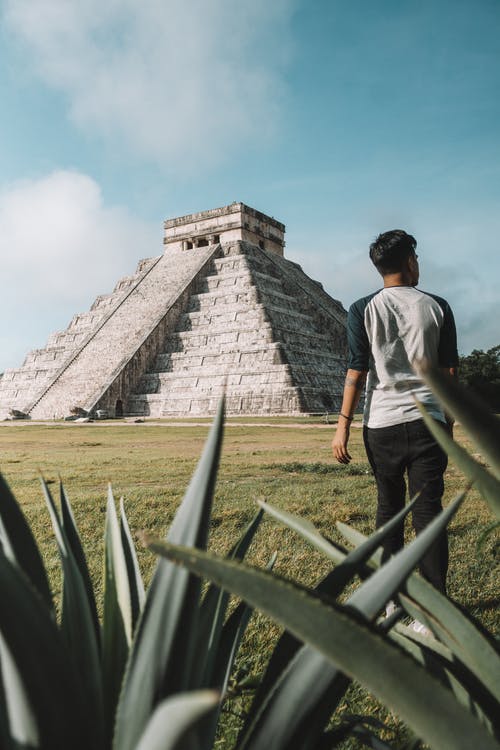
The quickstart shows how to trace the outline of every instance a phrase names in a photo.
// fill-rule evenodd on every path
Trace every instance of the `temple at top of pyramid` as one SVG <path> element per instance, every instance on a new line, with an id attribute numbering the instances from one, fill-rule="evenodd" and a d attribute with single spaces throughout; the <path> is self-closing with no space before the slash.
<path id="1" fill-rule="evenodd" d="M 326 293 L 320 283 L 309 278 L 297 264 L 284 258 L 285 225 L 241 203 L 234 204 L 165 221 L 164 254 L 140 261 L 134 274 L 119 281 L 111 294 L 98 296 L 89 311 L 75 315 L 66 330 L 51 335 L 45 348 L 31 351 L 20 368 L 7 370 L 0 380 L 0 418 L 60 419 L 73 414 L 158 417 L 212 415 L 224 391 L 228 415 L 271 415 L 331 412 L 340 409 L 346 350 L 346 312 L 341 303 Z"/>
<path id="2" fill-rule="evenodd" d="M 169 248 L 180 248 L 184 250 L 220 243 L 228 243 L 240 240 L 246 241 L 283 256 L 284 252 L 284 243 L 285 226 L 276 220 L 242 203 L 235 202 L 228 206 L 223 207 L 168 220 L 164 223 L 165 232 L 164 243 Z"/>

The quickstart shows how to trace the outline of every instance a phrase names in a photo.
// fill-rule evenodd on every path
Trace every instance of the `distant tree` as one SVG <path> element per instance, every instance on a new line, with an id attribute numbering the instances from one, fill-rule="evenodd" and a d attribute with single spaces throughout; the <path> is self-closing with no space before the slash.
<path id="1" fill-rule="evenodd" d="M 495 412 L 500 412 L 500 344 L 486 351 L 478 350 L 473 350 L 470 355 L 461 357 L 459 365 L 459 376 L 461 381 L 485 400 Z"/>

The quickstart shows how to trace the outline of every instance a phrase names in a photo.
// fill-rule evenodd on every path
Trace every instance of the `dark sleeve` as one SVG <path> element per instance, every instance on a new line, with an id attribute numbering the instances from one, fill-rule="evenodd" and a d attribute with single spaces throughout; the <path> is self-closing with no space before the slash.
<path id="1" fill-rule="evenodd" d="M 441 304 L 444 314 L 443 324 L 441 329 L 439 346 L 438 351 L 438 363 L 440 367 L 450 368 L 458 366 L 459 360 L 457 346 L 457 339 L 456 328 L 453 313 L 448 303 L 442 299 Z"/>
<path id="2" fill-rule="evenodd" d="M 366 305 L 366 299 L 361 299 L 354 303 L 348 311 L 347 326 L 348 352 L 348 369 L 360 371 L 369 371 L 370 347 L 364 321 L 364 312 Z"/>

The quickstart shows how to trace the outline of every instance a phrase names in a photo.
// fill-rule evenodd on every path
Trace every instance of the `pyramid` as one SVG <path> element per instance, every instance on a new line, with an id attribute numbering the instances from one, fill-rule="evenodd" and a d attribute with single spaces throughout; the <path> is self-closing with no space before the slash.
<path id="1" fill-rule="evenodd" d="M 10 415 L 35 419 L 53 419 L 75 414 L 158 417 L 211 415 L 225 389 L 227 414 L 268 415 L 333 412 L 340 408 L 346 357 L 346 310 L 296 264 L 283 257 L 285 225 L 241 203 L 165 221 L 164 254 L 140 261 L 134 275 L 121 279 L 111 294 L 98 296 L 88 313 L 76 314 L 66 330 L 51 335 L 45 348 L 29 352 L 21 368 L 6 371 L 0 381 L 0 419 Z"/>

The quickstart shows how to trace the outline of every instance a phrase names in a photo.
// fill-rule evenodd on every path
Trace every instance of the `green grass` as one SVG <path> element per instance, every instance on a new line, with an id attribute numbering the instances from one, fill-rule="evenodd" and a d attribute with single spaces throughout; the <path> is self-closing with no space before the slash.
<path id="1" fill-rule="evenodd" d="M 123 494 L 132 531 L 145 530 L 164 536 L 202 450 L 209 423 L 205 425 L 186 423 L 182 426 L 163 424 L 10 424 L 0 425 L 0 467 L 25 511 L 41 547 L 55 593 L 60 592 L 57 551 L 37 478 L 40 470 L 56 490 L 59 472 L 62 476 L 87 551 L 91 573 L 99 592 L 101 585 L 102 543 L 107 481 L 112 481 L 116 498 Z M 307 420 L 231 420 L 226 433 L 213 513 L 210 548 L 223 555 L 255 512 L 258 497 L 310 519 L 328 537 L 339 538 L 334 523 L 340 519 L 367 533 L 373 529 L 376 500 L 374 483 L 362 445 L 361 430 L 353 428 L 351 442 L 353 463 L 345 467 L 332 462 L 330 445 L 334 427 L 324 425 L 320 417 Z M 475 491 L 471 492 L 450 527 L 450 557 L 449 594 L 483 622 L 491 630 L 498 633 L 497 573 L 495 566 L 498 543 L 493 535 L 478 554 L 475 544 L 483 528 L 492 520 L 486 507 Z M 311 585 L 328 570 L 328 563 L 290 531 L 266 518 L 252 546 L 248 560 L 264 566 L 276 549 L 279 553 L 275 571 Z M 257 675 L 262 671 L 279 631 L 261 615 L 254 615 L 239 661 L 241 675 Z M 354 687 L 345 698 L 343 710 L 369 712 L 386 719 L 388 713 Z M 218 747 L 227 749 L 240 721 L 233 713 L 244 710 L 246 697 L 232 702 Z M 466 484 L 458 471 L 450 466 L 447 473 L 445 504 Z M 151 575 L 155 560 L 151 554 L 141 549 L 138 556 L 146 579 Z M 458 429 L 457 439 L 468 445 Z"/>

